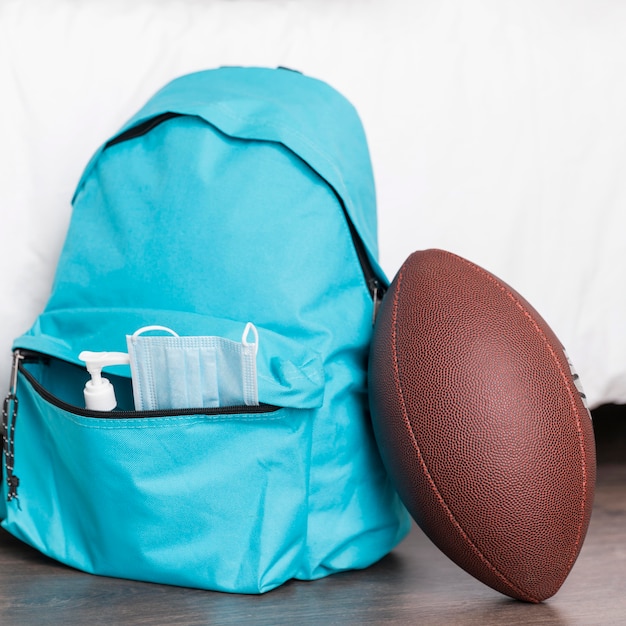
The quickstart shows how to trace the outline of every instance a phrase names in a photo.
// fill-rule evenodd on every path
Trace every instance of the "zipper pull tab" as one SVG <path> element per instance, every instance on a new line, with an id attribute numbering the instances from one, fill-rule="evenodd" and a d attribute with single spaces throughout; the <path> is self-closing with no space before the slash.
<path id="1" fill-rule="evenodd" d="M 19 485 L 19 478 L 13 474 L 14 464 L 14 439 L 15 427 L 18 411 L 17 386 L 19 363 L 23 356 L 17 349 L 13 355 L 13 359 L 9 392 L 4 401 L 2 413 L 2 445 L 5 458 L 6 480 L 8 489 L 7 494 L 7 502 L 17 498 L 17 489 Z"/>
<path id="2" fill-rule="evenodd" d="M 13 354 L 10 383 L 8 396 L 16 399 L 17 384 L 19 365 L 19 361 L 24 358 L 19 350 L 15 350 Z"/>
<path id="3" fill-rule="evenodd" d="M 370 280 L 370 291 L 372 295 L 373 304 L 372 319 L 372 326 L 374 326 L 377 318 L 378 311 L 386 290 L 384 288 L 377 279 L 374 278 Z"/>

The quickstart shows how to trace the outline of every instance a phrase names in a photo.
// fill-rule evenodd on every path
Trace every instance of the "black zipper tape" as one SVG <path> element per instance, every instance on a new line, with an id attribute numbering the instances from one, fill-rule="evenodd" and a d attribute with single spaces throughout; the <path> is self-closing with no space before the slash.
<path id="1" fill-rule="evenodd" d="M 341 204 L 344 215 L 348 225 L 353 244 L 364 278 L 367 287 L 374 304 L 374 313 L 373 317 L 375 318 L 378 307 L 386 291 L 386 287 L 374 271 L 364 244 L 353 223 L 341 199 L 338 197 Z"/>
<path id="2" fill-rule="evenodd" d="M 45 401 L 58 408 L 67 412 L 83 417 L 114 419 L 134 419 L 202 415 L 210 416 L 248 414 L 257 415 L 276 412 L 283 407 L 264 403 L 257 405 L 240 405 L 219 407 L 136 411 L 125 410 L 97 411 L 81 408 L 60 399 L 45 389 L 28 370 L 22 366 L 24 362 L 31 362 L 43 361 L 51 357 L 34 352 L 20 351 L 24 358 L 19 365 L 19 370 L 38 395 L 42 397 Z"/>
<path id="3" fill-rule="evenodd" d="M 105 149 L 115 145 L 141 136 L 146 134 L 164 122 L 177 117 L 181 117 L 182 114 L 171 112 L 165 112 L 167 113 L 160 114 L 130 128 L 108 141 L 105 145 Z"/>

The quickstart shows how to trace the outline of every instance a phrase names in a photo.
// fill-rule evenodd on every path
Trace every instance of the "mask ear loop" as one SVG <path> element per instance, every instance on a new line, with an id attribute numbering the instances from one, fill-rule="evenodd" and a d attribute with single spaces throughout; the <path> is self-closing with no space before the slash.
<path id="1" fill-rule="evenodd" d="M 244 347 L 248 347 L 253 346 L 254 350 L 255 358 L 258 352 L 258 342 L 259 344 L 258 332 L 255 326 L 250 322 L 248 322 L 245 327 L 242 336 L 241 342 Z M 252 342 L 249 341 L 249 336 L 251 332 L 255 340 Z"/>
<path id="2" fill-rule="evenodd" d="M 138 336 L 146 332 L 153 331 L 161 331 L 166 332 L 170 334 L 175 337 L 180 337 L 177 333 L 170 328 L 158 325 L 149 325 L 151 326 L 146 326 L 139 329 L 134 332 L 132 336 L 133 338 Z"/>

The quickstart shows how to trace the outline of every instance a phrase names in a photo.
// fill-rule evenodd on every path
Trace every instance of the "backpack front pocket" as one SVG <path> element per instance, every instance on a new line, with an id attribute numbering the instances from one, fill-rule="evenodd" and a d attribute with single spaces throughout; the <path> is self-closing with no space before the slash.
<path id="1" fill-rule="evenodd" d="M 48 356 L 21 365 L 18 383 L 19 406 L 13 437 L 13 475 L 19 478 L 18 496 L 5 503 L 6 513 L 2 525 L 13 534 L 57 560 L 91 573 L 148 581 L 228 591 L 256 593 L 266 591 L 295 576 L 305 557 L 309 484 L 312 408 L 264 406 L 201 412 L 89 412 L 60 399 L 39 381 L 65 381 L 81 369 Z M 63 387 L 80 389 L 80 385 L 59 382 Z"/>

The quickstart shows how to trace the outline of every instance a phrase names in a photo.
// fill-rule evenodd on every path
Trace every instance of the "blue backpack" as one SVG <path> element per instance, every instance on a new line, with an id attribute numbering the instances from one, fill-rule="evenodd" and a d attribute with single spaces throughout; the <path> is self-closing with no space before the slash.
<path id="1" fill-rule="evenodd" d="M 75 192 L 71 222 L 48 304 L 29 331 L 15 341 L 13 378 L 3 413 L 4 476 L 0 512 L 4 529 L 51 557 L 79 569 L 101 575 L 234 592 L 261 593 L 292 579 L 315 579 L 341 570 L 366 567 L 387 554 L 409 531 L 408 517 L 381 463 L 368 418 L 366 370 L 374 307 L 387 283 L 377 261 L 375 193 L 365 136 L 356 112 L 346 100 L 326 84 L 286 69 L 222 68 L 184 76 L 163 87 L 89 162 Z M 183 336 L 214 336 L 238 341 L 248 321 L 258 329 L 258 405 L 168 410 L 134 410 L 130 367 L 117 365 L 106 372 L 117 393 L 117 408 L 108 412 L 84 408 L 83 389 L 90 377 L 78 355 L 83 351 L 126 351 L 127 337 L 143 325 L 165 325 Z"/>

